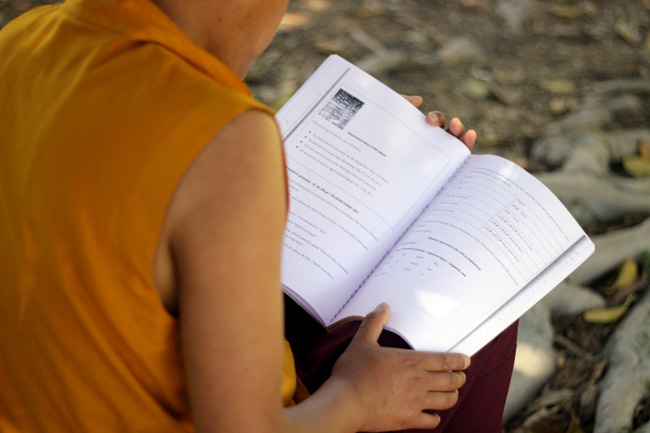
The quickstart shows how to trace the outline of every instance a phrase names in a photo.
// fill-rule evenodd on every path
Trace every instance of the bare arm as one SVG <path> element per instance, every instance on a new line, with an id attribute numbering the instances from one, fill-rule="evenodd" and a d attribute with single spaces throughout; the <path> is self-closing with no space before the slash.
<path id="1" fill-rule="evenodd" d="M 316 394 L 291 409 L 283 409 L 280 395 L 283 354 L 282 344 L 283 324 L 280 284 L 280 258 L 286 206 L 283 166 L 277 129 L 272 119 L 262 112 L 251 111 L 234 120 L 213 139 L 184 176 L 172 200 L 163 236 L 175 261 L 175 279 L 178 293 L 182 344 L 189 393 L 197 432 L 340 432 L 436 426 L 437 417 L 422 412 L 423 409 L 444 409 L 456 402 L 457 389 L 464 381 L 464 374 L 450 371 L 466 368 L 466 357 L 378 348 L 376 339 L 388 317 L 388 310 L 374 312 L 364 323 L 353 343 L 337 365 L 331 377 Z"/>
<path id="2" fill-rule="evenodd" d="M 208 145 L 183 178 L 172 201 L 168 215 L 169 241 L 176 262 L 182 346 L 190 398 L 197 432 L 282 431 L 283 413 L 280 393 L 283 349 L 282 301 L 279 280 L 281 242 L 284 229 L 286 201 L 283 179 L 283 168 L 275 124 L 266 113 L 251 111 L 240 116 L 223 129 Z"/>

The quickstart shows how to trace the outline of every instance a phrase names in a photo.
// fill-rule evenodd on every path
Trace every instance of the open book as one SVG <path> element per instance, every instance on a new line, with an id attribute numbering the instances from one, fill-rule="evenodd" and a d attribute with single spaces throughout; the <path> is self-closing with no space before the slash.
<path id="1" fill-rule="evenodd" d="M 426 124 L 425 116 L 397 93 L 338 56 L 330 56 L 276 115 L 284 139 L 289 180 L 290 206 L 283 251 L 282 274 L 283 290 L 328 329 L 340 321 L 363 317 L 384 300 L 392 309 L 387 328 L 403 337 L 416 350 L 474 354 L 556 286 L 594 251 L 593 244 L 559 200 L 528 172 L 503 158 L 491 155 L 471 155 L 463 143 L 440 128 Z"/>

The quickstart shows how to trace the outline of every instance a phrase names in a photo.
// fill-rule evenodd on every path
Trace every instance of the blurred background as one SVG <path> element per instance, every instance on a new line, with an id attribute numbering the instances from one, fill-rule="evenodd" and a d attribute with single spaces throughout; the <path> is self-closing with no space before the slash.
<path id="1" fill-rule="evenodd" d="M 650 79 L 650 0 L 337 0 L 292 0 L 281 28 L 272 45 L 251 69 L 248 80 L 256 96 L 277 109 L 329 54 L 336 53 L 361 66 L 401 93 L 422 95 L 425 99 L 423 110 L 439 109 L 450 116 L 460 116 L 466 125 L 479 131 L 479 151 L 498 152 L 514 158 L 525 158 L 528 145 L 541 134 L 541 129 L 577 106 L 582 96 L 596 83 L 617 79 L 641 78 Z M 0 26 L 28 9 L 49 1 L 37 0 L 0 0 Z M 647 120 L 645 115 L 635 118 L 615 119 L 627 126 L 635 126 Z M 645 112 L 650 112 L 646 99 Z"/>
<path id="2" fill-rule="evenodd" d="M 281 105 L 329 53 L 336 53 L 361 66 L 401 93 L 422 95 L 425 99 L 423 110 L 438 109 L 450 116 L 460 116 L 467 126 L 478 130 L 480 145 L 516 158 L 525 157 L 528 144 L 540 135 L 542 128 L 577 106 L 582 96 L 596 83 L 615 79 L 650 78 L 650 0 L 601 0 L 591 1 L 569 0 L 456 0 L 452 1 L 414 0 L 294 0 L 272 47 L 259 59 L 248 78 L 258 96 L 275 107 Z M 616 119 L 627 126 L 638 125 L 648 120 L 645 115 L 637 118 Z M 646 97 L 645 113 L 650 112 Z"/>
<path id="3" fill-rule="evenodd" d="M 590 159 L 589 153 L 573 152 L 573 148 L 588 149 L 595 140 L 608 149 L 603 165 L 596 170 L 591 191 L 586 187 L 581 197 L 565 199 L 579 204 L 571 209 L 590 235 L 600 235 L 637 226 L 650 215 L 650 195 L 639 191 L 648 191 L 650 165 L 650 0 L 292 0 L 279 32 L 269 49 L 253 64 L 247 80 L 255 95 L 276 110 L 287 100 L 329 54 L 339 54 L 370 72 L 400 93 L 424 96 L 423 111 L 438 110 L 445 112 L 448 119 L 456 115 L 478 132 L 477 153 L 499 153 L 537 174 L 553 174 L 570 160 L 573 168 Z M 594 431 L 594 415 L 597 393 L 594 389 L 607 363 L 601 352 L 626 310 L 604 323 L 588 323 L 579 315 L 554 319 L 553 355 L 556 366 L 537 399 L 509 421 L 506 432 L 573 433 Z M 603 177 L 608 179 L 616 196 L 619 179 L 635 181 L 636 192 L 618 207 L 598 199 Z M 36 0 L 0 0 L 0 27 L 23 12 L 49 1 Z M 616 256 L 602 269 L 608 273 L 587 284 L 599 295 L 618 277 Z M 630 431 L 645 425 L 650 432 L 650 401 L 647 397 L 632 408 L 634 418 Z M 650 254 L 645 273 L 634 273 L 635 292 L 647 291 Z M 555 192 L 569 191 L 575 186 L 569 178 Z M 608 295 L 608 305 L 621 304 L 622 295 Z M 617 211 L 584 213 L 597 208 L 594 204 Z M 637 255 L 630 260 L 643 269 L 642 261 Z M 626 303 L 626 309 L 638 299 L 637 294 Z"/>

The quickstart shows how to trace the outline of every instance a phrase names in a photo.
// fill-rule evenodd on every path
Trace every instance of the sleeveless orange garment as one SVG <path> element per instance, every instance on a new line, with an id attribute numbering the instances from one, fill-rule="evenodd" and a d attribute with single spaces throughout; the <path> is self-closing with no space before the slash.
<path id="1" fill-rule="evenodd" d="M 58 432 L 193 432 L 181 363 L 177 320 L 165 311 L 152 280 L 153 257 L 169 201 L 181 176 L 209 140 L 233 118 L 249 109 L 269 110 L 254 100 L 245 84 L 224 65 L 192 43 L 160 10 L 147 0 L 69 0 L 62 5 L 39 7 L 7 25 L 0 33 L 0 431 L 4 433 Z M 296 386 L 291 352 L 285 346 L 286 360 L 282 394 L 288 404 Z"/>

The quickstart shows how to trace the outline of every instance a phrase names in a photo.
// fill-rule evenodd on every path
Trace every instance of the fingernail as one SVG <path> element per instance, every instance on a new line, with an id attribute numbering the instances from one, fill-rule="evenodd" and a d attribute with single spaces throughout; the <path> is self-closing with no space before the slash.
<path id="1" fill-rule="evenodd" d="M 381 312 L 385 311 L 388 307 L 388 304 L 385 302 L 383 302 L 377 306 L 375 310 L 377 312 Z"/>
<path id="2" fill-rule="evenodd" d="M 459 135 L 460 131 L 460 127 L 457 123 L 452 121 L 449 125 L 449 131 L 454 135 Z"/>
<path id="3" fill-rule="evenodd" d="M 443 126 L 445 122 L 445 118 L 443 114 L 441 112 L 437 111 L 432 111 L 427 114 L 430 123 L 434 123 L 440 126 Z"/>
<path id="4" fill-rule="evenodd" d="M 470 357 L 465 355 L 464 358 L 464 366 L 465 368 L 469 367 L 471 363 L 471 359 Z"/>

